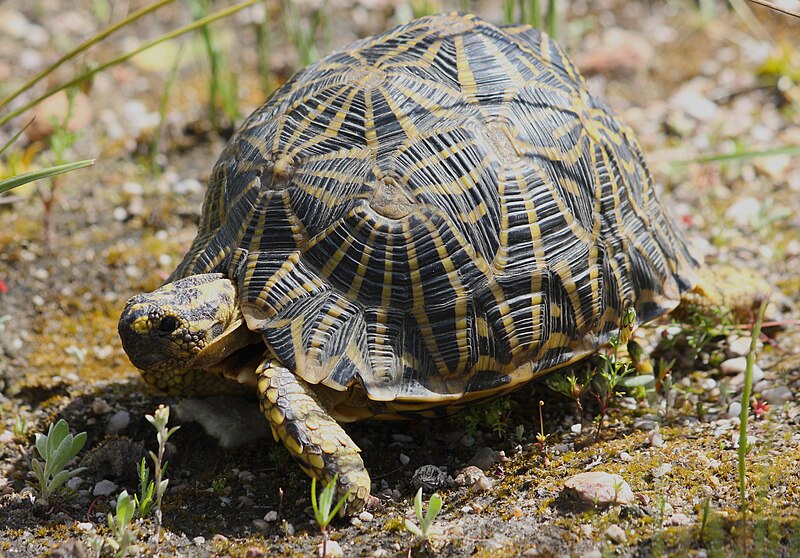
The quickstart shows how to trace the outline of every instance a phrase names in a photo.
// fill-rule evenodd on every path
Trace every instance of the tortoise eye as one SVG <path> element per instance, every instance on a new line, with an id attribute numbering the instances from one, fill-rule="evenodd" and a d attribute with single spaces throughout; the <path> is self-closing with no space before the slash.
<path id="1" fill-rule="evenodd" d="M 164 333 L 170 333 L 176 330 L 179 324 L 177 319 L 172 316 L 167 316 L 162 318 L 160 322 L 158 327 L 158 331 Z"/>

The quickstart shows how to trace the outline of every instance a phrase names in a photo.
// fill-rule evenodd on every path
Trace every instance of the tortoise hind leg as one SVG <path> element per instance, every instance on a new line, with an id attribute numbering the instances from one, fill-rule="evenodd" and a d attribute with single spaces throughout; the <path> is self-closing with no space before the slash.
<path id="1" fill-rule="evenodd" d="M 364 507 L 370 493 L 370 479 L 359 454 L 360 450 L 343 429 L 330 415 L 313 392 L 310 385 L 273 359 L 268 359 L 259 366 L 256 372 L 261 409 L 269 421 L 275 439 L 283 443 L 293 457 L 307 474 L 327 484 L 338 474 L 337 493 L 339 499 L 351 490 L 346 507 L 348 513 L 352 513 Z"/>

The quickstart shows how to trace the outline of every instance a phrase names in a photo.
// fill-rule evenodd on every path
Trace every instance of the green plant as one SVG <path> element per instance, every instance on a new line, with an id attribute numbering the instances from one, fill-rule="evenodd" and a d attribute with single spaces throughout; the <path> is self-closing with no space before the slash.
<path id="1" fill-rule="evenodd" d="M 545 381 L 545 385 L 550 389 L 573 400 L 578 410 L 581 421 L 583 423 L 584 411 L 582 400 L 585 395 L 591 386 L 596 369 L 584 369 L 577 375 L 574 369 L 570 369 L 568 373 L 564 374 L 552 374 L 546 377 Z"/>
<path id="2" fill-rule="evenodd" d="M 167 466 L 164 456 L 167 441 L 181 426 L 167 428 L 169 417 L 169 408 L 161 404 L 153 415 L 145 415 L 146 420 L 151 423 L 157 432 L 158 449 L 157 453 L 150 451 L 148 453 L 152 460 L 154 465 L 154 484 L 156 497 L 155 506 L 155 514 L 156 524 L 154 537 L 157 548 L 160 541 L 160 534 L 162 519 L 162 499 L 169 483 L 169 479 L 164 478 Z"/>
<path id="3" fill-rule="evenodd" d="M 122 491 L 118 496 L 116 505 L 115 514 L 108 513 L 108 525 L 111 533 L 111 537 L 106 538 L 105 542 L 113 549 L 115 558 L 122 558 L 127 556 L 138 536 L 138 530 L 132 525 L 132 521 L 136 512 L 136 501 L 131 499 L 126 491 Z"/>
<path id="4" fill-rule="evenodd" d="M 318 59 L 318 51 L 316 47 L 316 40 L 319 33 L 325 32 L 328 20 L 325 14 L 326 5 L 324 1 L 305 22 L 299 12 L 297 4 L 294 0 L 283 0 L 281 4 L 282 12 L 287 34 L 299 57 L 301 66 L 306 66 Z"/>
<path id="5" fill-rule="evenodd" d="M 416 494 L 414 501 L 414 510 L 419 526 L 407 518 L 405 521 L 405 528 L 413 535 L 420 539 L 421 541 L 426 542 L 431 538 L 442 534 L 440 529 L 433 527 L 436 518 L 442 507 L 443 501 L 437 492 L 432 494 L 429 500 L 427 512 L 423 515 L 422 496 L 422 488 L 420 487 Z"/>
<path id="6" fill-rule="evenodd" d="M 137 510 L 137 517 L 142 518 L 146 517 L 153 507 L 155 503 L 154 497 L 155 487 L 155 482 L 151 480 L 149 476 L 150 472 L 146 464 L 146 458 L 143 456 L 138 470 L 139 484 L 141 498 L 134 494 L 134 498 Z"/>
<path id="7" fill-rule="evenodd" d="M 506 397 L 501 397 L 470 407 L 464 414 L 465 429 L 468 434 L 474 435 L 477 431 L 478 426 L 482 424 L 490 427 L 495 434 L 500 438 L 504 438 L 509 426 L 509 421 L 513 403 L 512 400 Z"/>
<path id="8" fill-rule="evenodd" d="M 345 503 L 350 494 L 350 490 L 333 506 L 334 497 L 338 479 L 338 473 L 333 478 L 323 489 L 318 498 L 316 488 L 316 478 L 312 478 L 311 491 L 311 500 L 315 518 L 323 537 L 322 548 L 322 558 L 326 557 L 328 539 L 327 528 L 329 524 Z"/>
<path id="9" fill-rule="evenodd" d="M 738 469 L 740 496 L 740 510 L 742 518 L 744 552 L 747 556 L 747 538 L 746 529 L 747 523 L 746 476 L 746 458 L 748 450 L 747 437 L 747 429 L 750 399 L 752 388 L 752 380 L 757 344 L 768 301 L 765 297 L 761 303 L 751 334 L 751 342 L 746 360 L 739 426 Z"/>
<path id="10" fill-rule="evenodd" d="M 228 69 L 226 61 L 209 26 L 205 25 L 200 28 L 200 32 L 206 52 L 210 67 L 209 86 L 209 105 L 210 119 L 214 127 L 218 129 L 222 126 L 217 112 L 220 107 L 224 115 L 232 124 L 239 116 L 237 85 L 236 75 Z M 210 12 L 211 0 L 187 0 L 192 16 L 197 20 L 208 16 Z"/>
<path id="11" fill-rule="evenodd" d="M 150 147 L 150 166 L 151 174 L 157 178 L 161 172 L 161 168 L 158 158 L 163 128 L 167 113 L 168 104 L 170 93 L 177 76 L 183 51 L 183 45 L 181 45 L 176 55 L 169 73 L 167 77 L 159 105 L 159 121 L 154 131 Z"/>
<path id="12" fill-rule="evenodd" d="M 543 24 L 541 4 L 539 0 L 504 0 L 503 7 L 504 21 L 508 24 L 515 22 L 515 14 L 517 7 L 519 12 L 519 17 L 518 21 L 530 25 L 535 28 L 544 30 L 554 38 L 557 38 L 557 15 L 556 0 L 548 0 L 546 14 L 546 30 Z"/>
<path id="13" fill-rule="evenodd" d="M 47 434 L 35 433 L 35 449 L 42 461 L 34 457 L 29 462 L 38 482 L 38 493 L 37 497 L 44 505 L 48 504 L 51 497 L 56 494 L 67 494 L 66 482 L 83 471 L 84 467 L 71 470 L 65 469 L 66 465 L 80 452 L 86 442 L 87 434 L 82 432 L 74 436 L 69 432 L 69 425 L 63 418 L 56 423 L 50 425 Z"/>

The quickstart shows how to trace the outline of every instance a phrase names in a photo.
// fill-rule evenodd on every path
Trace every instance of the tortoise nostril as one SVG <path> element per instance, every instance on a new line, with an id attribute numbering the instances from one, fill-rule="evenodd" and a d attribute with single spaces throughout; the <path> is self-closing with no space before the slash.
<path id="1" fill-rule="evenodd" d="M 164 333 L 170 333 L 174 331 L 178 328 L 179 322 L 175 317 L 171 316 L 166 316 L 162 318 L 159 324 L 158 331 Z"/>

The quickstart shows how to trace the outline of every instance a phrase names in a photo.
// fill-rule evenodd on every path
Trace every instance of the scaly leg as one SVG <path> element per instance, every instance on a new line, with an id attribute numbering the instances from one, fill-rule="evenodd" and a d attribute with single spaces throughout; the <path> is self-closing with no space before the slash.
<path id="1" fill-rule="evenodd" d="M 327 484 L 338 474 L 337 493 L 340 498 L 350 489 L 346 513 L 350 514 L 359 510 L 364 506 L 370 494 L 370 479 L 359 454 L 360 450 L 337 422 L 333 419 L 314 393 L 310 385 L 273 359 L 268 359 L 259 366 L 256 372 L 261 409 L 269 421 L 275 440 L 283 443 L 293 457 L 307 474 Z"/>

